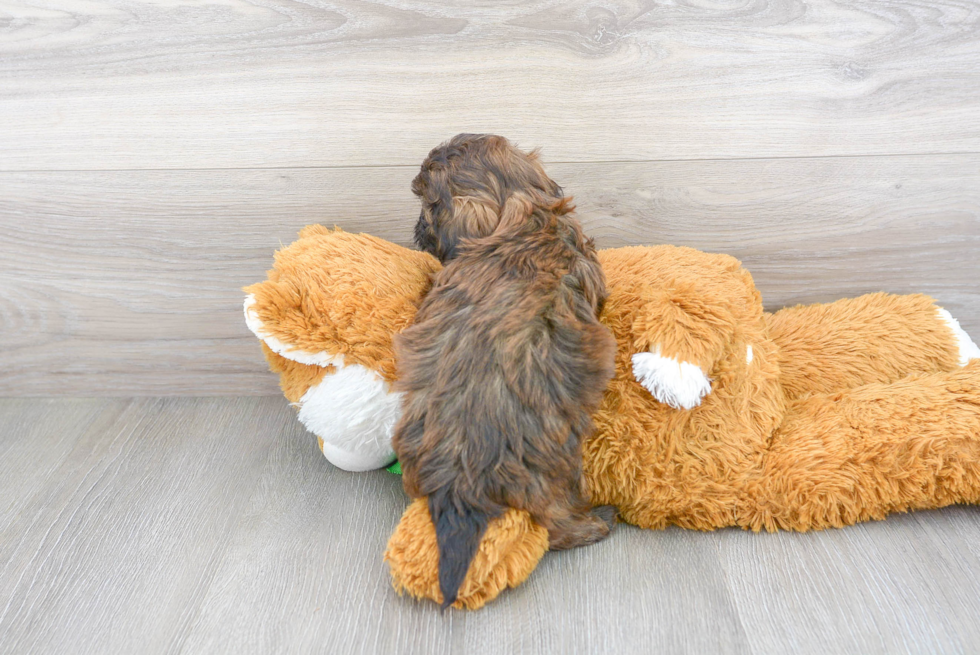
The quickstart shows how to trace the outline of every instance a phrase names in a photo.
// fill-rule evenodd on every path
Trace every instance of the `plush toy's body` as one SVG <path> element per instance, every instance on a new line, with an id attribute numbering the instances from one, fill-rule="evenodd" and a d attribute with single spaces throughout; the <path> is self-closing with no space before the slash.
<path id="1" fill-rule="evenodd" d="M 881 294 L 767 314 L 749 275 L 732 257 L 664 246 L 603 251 L 601 261 L 610 283 L 610 295 L 602 319 L 618 338 L 617 373 L 596 416 L 596 436 L 584 448 L 585 467 L 595 503 L 616 505 L 627 522 L 654 529 L 672 523 L 697 530 L 724 527 L 803 529 L 844 525 L 899 509 L 943 504 L 951 499 L 973 502 L 980 491 L 980 379 L 976 372 L 952 373 L 960 365 L 960 343 L 930 298 Z M 699 405 L 669 396 L 666 390 L 691 380 L 711 380 Z M 963 481 L 956 477 L 972 468 Z"/>
<path id="2" fill-rule="evenodd" d="M 950 316 L 927 297 L 880 294 L 766 314 L 750 275 L 732 257 L 667 246 L 600 251 L 610 293 L 601 318 L 618 340 L 616 373 L 595 416 L 595 434 L 583 447 L 584 470 L 594 503 L 616 505 L 624 521 L 652 529 L 674 524 L 689 528 L 816 529 L 881 518 L 890 512 L 980 501 L 980 360 L 980 351 Z M 394 376 L 391 335 L 408 325 L 438 263 L 424 255 L 366 236 L 334 232 L 315 226 L 304 231 L 299 242 L 279 253 L 269 281 L 250 287 L 245 316 L 264 342 L 271 367 L 280 374 L 285 395 L 300 406 L 300 417 L 320 438 L 324 455 L 344 467 L 359 470 L 384 466 L 393 456 L 384 443 L 398 415 L 398 397 L 386 391 Z M 475 608 L 527 577 L 547 548 L 547 533 L 514 509 L 490 525 L 457 600 L 458 606 Z M 439 601 L 435 536 L 423 499 L 409 506 L 386 553 L 398 588 Z"/>

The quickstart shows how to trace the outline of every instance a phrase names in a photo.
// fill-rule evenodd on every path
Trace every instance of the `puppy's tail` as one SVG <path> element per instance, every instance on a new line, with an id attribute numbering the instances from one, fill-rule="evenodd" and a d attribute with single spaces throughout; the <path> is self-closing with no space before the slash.
<path id="1" fill-rule="evenodd" d="M 459 589 L 464 580 L 488 524 L 494 515 L 461 502 L 449 488 L 444 487 L 428 495 L 429 511 L 436 530 L 439 557 L 438 570 L 440 587 L 443 597 L 442 609 L 444 610 L 456 601 Z"/>

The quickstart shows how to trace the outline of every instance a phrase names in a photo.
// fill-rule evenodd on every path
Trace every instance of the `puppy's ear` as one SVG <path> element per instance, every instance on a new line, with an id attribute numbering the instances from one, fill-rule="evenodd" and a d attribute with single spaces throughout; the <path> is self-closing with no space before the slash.
<path id="1" fill-rule="evenodd" d="M 498 226 L 496 226 L 497 230 L 505 230 L 509 228 L 524 225 L 534 210 L 534 205 L 531 199 L 523 193 L 513 193 L 506 201 L 500 211 Z"/>
<path id="2" fill-rule="evenodd" d="M 412 190 L 422 203 L 422 210 L 415 228 L 415 242 L 420 249 L 435 256 L 443 262 L 453 257 L 456 245 L 455 239 L 449 238 L 447 232 L 453 221 L 453 199 L 449 179 L 449 172 L 444 165 L 423 165 L 422 170 L 412 181 Z"/>
<path id="3" fill-rule="evenodd" d="M 596 316 L 601 313 L 608 295 L 604 274 L 593 253 L 594 256 L 580 259 L 571 267 L 567 277 L 580 292 L 591 308 L 591 313 Z M 591 241 L 588 247 L 592 248 Z"/>
<path id="4" fill-rule="evenodd" d="M 453 202 L 453 197 L 449 179 L 450 175 L 448 169 L 442 166 L 431 166 L 424 173 L 423 191 L 420 195 L 429 219 L 435 229 L 439 229 L 450 224 L 454 215 Z"/>
<path id="5" fill-rule="evenodd" d="M 480 238 L 491 235 L 497 228 L 501 220 L 499 206 L 494 202 L 490 200 L 473 196 L 457 196 L 452 198 L 453 220 L 453 227 L 458 234 L 466 238 Z"/>

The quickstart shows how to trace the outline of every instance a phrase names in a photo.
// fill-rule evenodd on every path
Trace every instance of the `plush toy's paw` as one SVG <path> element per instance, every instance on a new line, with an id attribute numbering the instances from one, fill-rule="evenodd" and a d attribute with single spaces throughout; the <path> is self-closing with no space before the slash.
<path id="1" fill-rule="evenodd" d="M 478 609 L 494 598 L 504 589 L 521 584 L 533 570 L 548 548 L 548 534 L 546 529 L 535 524 L 526 512 L 510 509 L 504 515 L 490 522 L 453 605 L 457 609 Z M 443 600 L 438 581 L 438 549 L 435 530 L 429 513 L 427 499 L 417 499 L 407 508 L 388 545 L 384 558 L 390 565 L 394 588 L 401 594 L 406 593 L 417 599 L 427 598 L 441 604 Z"/>
<path id="2" fill-rule="evenodd" d="M 958 322 L 947 310 L 941 308 L 937 310 L 944 322 L 949 326 L 953 333 L 956 340 L 959 351 L 959 362 L 960 366 L 966 366 L 968 362 L 974 359 L 980 359 L 980 349 L 977 345 L 963 329 Z"/>
<path id="3" fill-rule="evenodd" d="M 702 398 L 711 392 L 711 381 L 698 366 L 660 355 L 658 346 L 655 352 L 645 352 L 632 355 L 632 360 L 634 377 L 643 386 L 659 401 L 677 409 L 689 410 L 701 404 Z"/>

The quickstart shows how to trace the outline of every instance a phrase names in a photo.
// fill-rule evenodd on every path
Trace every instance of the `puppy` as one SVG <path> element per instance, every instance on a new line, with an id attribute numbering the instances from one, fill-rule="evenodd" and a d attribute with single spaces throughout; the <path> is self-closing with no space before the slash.
<path id="1" fill-rule="evenodd" d="M 411 497 L 427 496 L 439 548 L 439 579 L 445 607 L 453 604 L 488 522 L 510 507 L 527 510 L 536 522 L 548 530 L 551 549 L 571 548 L 596 542 L 608 535 L 615 517 L 614 507 L 590 508 L 582 476 L 581 442 L 592 432 L 591 416 L 614 370 L 615 341 L 596 317 L 608 293 L 592 240 L 586 238 L 559 186 L 546 175 L 535 154 L 524 153 L 499 136 L 462 134 L 430 152 L 412 186 L 423 207 L 415 232 L 418 247 L 438 257 L 444 264 L 419 309 L 413 325 L 395 338 L 400 390 L 405 393 L 403 414 L 392 439 L 402 467 L 404 487 Z"/>

